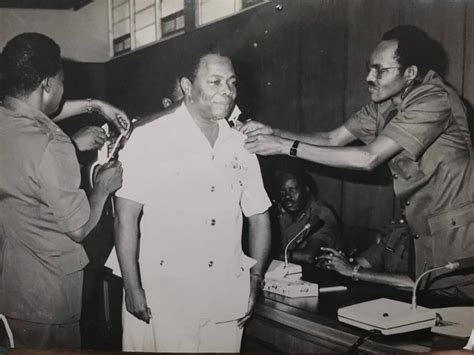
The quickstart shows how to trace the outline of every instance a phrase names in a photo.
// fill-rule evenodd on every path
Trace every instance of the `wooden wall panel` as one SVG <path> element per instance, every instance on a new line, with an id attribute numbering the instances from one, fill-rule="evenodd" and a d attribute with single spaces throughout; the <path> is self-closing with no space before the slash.
<path id="1" fill-rule="evenodd" d="M 448 56 L 448 69 L 445 77 L 449 83 L 461 93 L 462 91 L 464 52 L 464 44 L 465 38 L 464 33 L 466 0 L 404 0 L 401 1 L 400 18 L 400 24 L 412 24 L 420 27 L 428 33 L 431 37 L 439 42 L 446 51 Z"/>
<path id="2" fill-rule="evenodd" d="M 276 10 L 273 5 L 266 17 L 260 17 L 264 26 L 261 30 L 257 39 L 252 45 L 258 44 L 255 49 L 259 54 L 261 65 L 260 76 L 254 79 L 256 84 L 260 91 L 259 101 L 255 103 L 258 108 L 256 118 L 280 128 L 295 130 L 298 126 L 300 102 L 300 84 L 299 61 L 300 43 L 299 22 L 294 20 L 299 18 L 300 10 L 300 2 L 288 1 L 278 2 L 282 7 L 281 11 Z M 293 21 L 288 21 L 291 17 Z"/>
<path id="3" fill-rule="evenodd" d="M 345 35 L 345 0 L 325 0 L 321 1 L 307 0 L 299 2 L 301 7 L 300 38 L 300 61 L 299 65 L 300 77 L 300 108 L 294 112 L 300 112 L 300 120 L 297 131 L 327 131 L 340 126 L 343 122 L 344 101 Z M 329 202 L 340 216 L 342 207 L 341 203 L 342 199 L 341 192 L 342 183 L 340 170 L 326 167 L 316 164 L 309 164 L 308 166 L 319 188 L 320 196 Z"/>
<path id="4" fill-rule="evenodd" d="M 465 46 L 463 86 L 463 96 L 469 104 L 471 108 L 474 107 L 474 1 L 469 1 L 466 6 L 466 21 Z M 471 125 L 471 133 L 473 127 Z M 471 124 L 472 122 L 472 116 L 471 118 Z"/>
<path id="5" fill-rule="evenodd" d="M 366 82 L 366 62 L 372 51 L 380 40 L 384 32 L 398 24 L 398 16 L 399 2 L 395 0 L 357 0 L 347 2 L 347 29 L 346 76 L 345 101 L 344 105 L 346 119 L 369 101 Z M 343 182 L 342 202 L 343 210 L 342 217 L 345 223 L 349 225 L 368 226 L 377 228 L 381 227 L 390 221 L 394 214 L 394 198 L 392 184 L 388 178 L 389 174 L 387 166 L 383 165 L 379 170 L 369 173 L 348 171 L 344 171 Z"/>
<path id="6" fill-rule="evenodd" d="M 470 103 L 474 105 L 474 2 L 468 0 L 282 0 L 277 2 L 273 1 L 218 22 L 172 38 L 125 56 L 111 60 L 106 66 L 107 97 L 113 103 L 125 108 L 132 114 L 147 114 L 162 110 L 161 97 L 170 95 L 176 75 L 191 53 L 199 48 L 217 43 L 231 55 L 239 79 L 237 103 L 247 115 L 280 128 L 302 131 L 329 130 L 339 125 L 369 100 L 365 80 L 366 73 L 365 62 L 384 32 L 399 24 L 414 24 L 423 28 L 446 49 L 450 64 L 447 78 L 466 98 Z M 346 224 L 381 227 L 396 215 L 396 206 L 387 167 L 383 167 L 374 173 L 366 173 L 324 168 L 310 163 L 310 168 L 326 198 L 335 206 Z"/>
<path id="7" fill-rule="evenodd" d="M 64 100 L 82 99 L 88 97 L 100 99 L 106 99 L 106 93 L 105 65 L 97 63 L 84 63 L 68 60 L 63 60 L 63 66 L 65 78 L 64 96 Z M 103 124 L 104 120 L 98 115 L 91 116 L 87 115 L 80 115 L 70 120 L 64 120 L 59 124 L 65 132 L 69 134 L 74 133 L 81 128 L 87 125 L 98 125 Z M 82 153 L 81 155 L 93 155 L 92 151 L 86 154 Z"/>

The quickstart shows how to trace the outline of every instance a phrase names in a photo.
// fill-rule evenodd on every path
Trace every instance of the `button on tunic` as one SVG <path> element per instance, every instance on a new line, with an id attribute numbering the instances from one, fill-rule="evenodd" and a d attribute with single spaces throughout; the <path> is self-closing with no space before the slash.
<path id="1" fill-rule="evenodd" d="M 403 150 L 388 163 L 394 177 L 394 187 L 396 195 L 405 203 L 405 211 L 407 222 L 417 237 L 415 241 L 416 267 L 416 275 L 431 267 L 443 265 L 453 260 L 474 255 L 474 214 L 473 195 L 474 187 L 472 161 L 472 150 L 465 106 L 453 89 L 446 85 L 435 72 L 429 71 L 424 79 L 422 84 L 411 90 L 401 102 L 397 114 L 390 122 L 386 123 L 387 117 L 394 107 L 390 100 L 379 104 L 373 103 L 368 104 L 346 122 L 345 127 L 353 134 L 367 144 L 371 143 L 379 134 L 390 138 L 402 146 Z M 466 284 L 473 284 L 474 278 L 449 276 L 434 281 L 431 286 L 437 288 Z M 432 278 L 440 274 L 435 273 Z"/>
<path id="2" fill-rule="evenodd" d="M 190 312 L 207 318 L 236 319 L 247 311 L 248 290 L 242 289 L 237 282 L 242 273 L 242 265 L 247 271 L 253 262 L 243 254 L 241 246 L 242 213 L 248 216 L 265 212 L 271 204 L 264 189 L 259 166 L 255 155 L 250 154 L 243 148 L 244 136 L 228 126 L 224 119 L 219 121 L 219 134 L 213 148 L 192 119 L 184 104 L 172 113 L 135 130 L 120 157 L 124 169 L 123 186 L 116 195 L 143 204 L 143 216 L 140 223 L 140 258 L 141 274 L 148 301 L 152 310 L 161 309 Z M 159 284 L 173 284 L 173 290 L 161 290 Z M 165 260 L 160 267 L 159 260 Z M 194 305 L 190 306 L 190 298 Z"/>

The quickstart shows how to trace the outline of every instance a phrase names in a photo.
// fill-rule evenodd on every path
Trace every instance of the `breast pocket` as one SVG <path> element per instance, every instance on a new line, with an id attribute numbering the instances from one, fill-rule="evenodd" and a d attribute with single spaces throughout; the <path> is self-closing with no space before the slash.
<path id="1" fill-rule="evenodd" d="M 227 164 L 222 167 L 221 182 L 221 186 L 225 186 L 225 187 L 228 192 L 231 204 L 237 203 L 241 200 L 244 189 L 245 191 L 246 179 L 246 172 L 239 165 L 231 164 Z"/>
<path id="2" fill-rule="evenodd" d="M 428 217 L 428 222 L 431 234 L 436 235 L 440 233 L 445 233 L 450 230 L 458 228 L 466 225 L 470 223 L 474 223 L 474 206 L 472 202 L 468 203 L 460 206 L 443 212 L 434 214 Z"/>
<path id="3" fill-rule="evenodd" d="M 402 155 L 399 155 L 391 160 L 389 163 L 389 166 L 394 176 L 398 176 L 404 180 L 409 180 L 416 181 L 421 179 L 425 176 L 419 166 L 419 163 L 408 158 Z"/>

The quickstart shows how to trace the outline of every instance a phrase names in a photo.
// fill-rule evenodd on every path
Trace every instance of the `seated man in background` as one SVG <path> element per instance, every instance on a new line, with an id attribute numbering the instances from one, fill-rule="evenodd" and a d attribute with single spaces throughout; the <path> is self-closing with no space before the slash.
<path id="1" fill-rule="evenodd" d="M 279 258 L 284 259 L 285 248 L 288 244 L 288 261 L 295 263 L 314 263 L 315 257 L 321 253 L 321 247 L 338 248 L 340 239 L 340 225 L 332 209 L 329 205 L 318 198 L 316 186 L 310 175 L 305 171 L 298 161 L 292 160 L 277 168 L 275 179 L 275 185 L 278 202 L 276 206 L 280 240 L 281 244 L 279 252 Z"/>
<path id="2" fill-rule="evenodd" d="M 413 288 L 414 282 L 409 276 L 409 271 L 410 257 L 409 253 L 411 236 L 409 227 L 404 223 L 393 223 L 384 231 L 378 235 L 376 242 L 363 252 L 351 263 L 352 260 L 346 258 L 344 254 L 331 248 L 321 248 L 328 253 L 317 258 L 323 262 L 319 265 L 333 270 L 346 277 L 351 277 L 355 281 L 359 280 L 369 282 L 382 284 L 402 288 Z"/>

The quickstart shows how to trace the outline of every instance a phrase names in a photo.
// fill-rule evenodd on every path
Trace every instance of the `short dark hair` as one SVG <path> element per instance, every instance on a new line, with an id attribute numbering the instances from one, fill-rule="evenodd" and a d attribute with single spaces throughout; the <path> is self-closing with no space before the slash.
<path id="1" fill-rule="evenodd" d="M 437 63 L 439 57 L 436 52 L 436 44 L 428 35 L 428 34 L 418 27 L 411 25 L 401 25 L 403 26 L 398 26 L 384 33 L 381 40 L 395 40 L 399 43 L 395 53 L 398 61 L 401 66 L 402 71 L 413 65 L 418 68 L 418 72 L 417 77 L 421 78 L 425 76 L 429 70 L 433 70 L 437 71 L 438 66 Z"/>
<path id="2" fill-rule="evenodd" d="M 36 89 L 45 78 L 54 76 L 61 70 L 62 66 L 61 61 L 60 48 L 54 40 L 40 33 L 23 33 L 10 40 L 5 46 L 2 53 L 2 68 L 3 76 L 4 94 L 15 96 L 27 95 Z"/>
<path id="3" fill-rule="evenodd" d="M 184 77 L 188 78 L 193 83 L 203 58 L 209 55 L 215 55 L 223 57 L 229 57 L 225 51 L 219 46 L 213 43 L 213 45 L 195 50 L 188 56 L 183 56 L 181 63 L 180 74 L 179 79 Z"/>
<path id="4" fill-rule="evenodd" d="M 273 169 L 274 185 L 273 187 L 276 198 L 279 193 L 279 188 L 284 181 L 286 180 L 287 176 L 290 176 L 297 180 L 300 185 L 305 188 L 309 188 L 309 193 L 317 197 L 317 193 L 318 193 L 316 184 L 311 176 L 307 171 L 305 167 L 301 161 L 293 158 L 285 157 L 280 157 L 280 159 L 274 164 Z"/>

